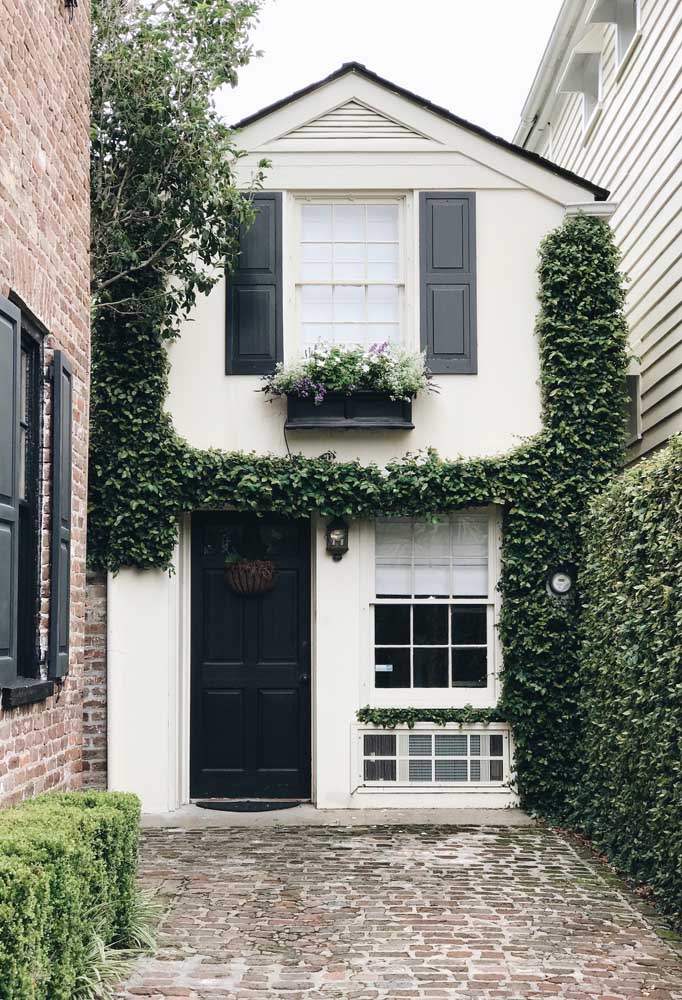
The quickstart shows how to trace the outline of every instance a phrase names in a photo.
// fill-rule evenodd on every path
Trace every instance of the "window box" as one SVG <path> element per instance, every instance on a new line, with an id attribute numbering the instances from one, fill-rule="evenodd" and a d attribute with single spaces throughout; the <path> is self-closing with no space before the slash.
<path id="1" fill-rule="evenodd" d="M 313 399 L 287 395 L 287 430 L 322 429 L 380 429 L 413 430 L 411 400 L 391 399 L 387 394 L 369 391 L 360 391 L 349 395 L 341 393 L 328 393 L 322 402 L 316 405 Z"/>

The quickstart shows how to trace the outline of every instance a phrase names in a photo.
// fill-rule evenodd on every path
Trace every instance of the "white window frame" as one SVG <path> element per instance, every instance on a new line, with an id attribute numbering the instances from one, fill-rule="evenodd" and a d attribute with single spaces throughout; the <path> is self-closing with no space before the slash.
<path id="1" fill-rule="evenodd" d="M 616 77 L 618 80 L 629 62 L 631 56 L 641 37 L 641 11 L 640 0 L 633 0 L 634 10 L 634 31 L 628 43 L 623 48 L 621 39 L 622 31 L 622 26 L 619 21 L 616 24 L 615 35 L 615 55 Z"/>
<path id="2" fill-rule="evenodd" d="M 399 307 L 398 314 L 399 336 L 398 344 L 409 349 L 414 349 L 411 326 L 408 321 L 409 312 L 408 305 L 412 298 L 411 277 L 412 266 L 411 229 L 411 198 L 409 192 L 389 192 L 380 195 L 358 191 L 296 194 L 293 198 L 290 222 L 291 240 L 289 258 L 289 286 L 291 293 L 289 313 L 292 323 L 287 324 L 291 334 L 285 340 L 285 357 L 303 354 L 308 346 L 304 344 L 302 334 L 301 287 L 312 285 L 329 286 L 340 285 L 369 286 L 396 285 L 399 289 Z M 396 204 L 398 208 L 398 250 L 399 272 L 398 280 L 332 280 L 302 281 L 302 206 L 310 203 L 319 204 L 365 204 L 377 205 Z"/>
<path id="3" fill-rule="evenodd" d="M 363 522 L 360 527 L 360 545 L 361 549 L 360 570 L 364 585 L 364 600 L 361 607 L 361 662 L 365 665 L 361 672 L 359 697 L 361 705 L 390 708 L 456 708 L 471 705 L 476 708 L 495 707 L 499 698 L 502 660 L 498 626 L 501 607 L 501 597 L 498 587 L 501 569 L 502 513 L 500 506 L 492 504 L 485 508 L 489 511 L 488 528 L 488 576 L 489 584 L 487 598 L 431 598 L 377 599 L 375 589 L 375 521 Z M 413 688 L 376 688 L 374 683 L 375 673 L 374 650 L 374 609 L 378 604 L 435 605 L 485 605 L 487 609 L 487 683 L 486 687 Z"/>
<path id="4" fill-rule="evenodd" d="M 587 23 L 598 24 L 610 24 L 614 26 L 614 56 L 616 79 L 619 79 L 641 37 L 641 0 L 594 0 L 587 18 Z M 631 4 L 634 11 L 634 30 L 628 42 L 623 44 L 624 19 L 621 12 L 625 3 Z"/>

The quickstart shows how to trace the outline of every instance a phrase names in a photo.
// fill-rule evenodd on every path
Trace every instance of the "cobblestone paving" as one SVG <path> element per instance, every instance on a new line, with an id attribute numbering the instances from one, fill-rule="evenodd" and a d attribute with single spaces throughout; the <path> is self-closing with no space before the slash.
<path id="1" fill-rule="evenodd" d="M 682 1000 L 682 957 L 648 922 L 638 901 L 610 874 L 553 832 L 537 827 L 308 828 L 255 830 L 153 831 L 143 835 L 141 881 L 157 892 L 165 908 L 157 956 L 141 960 L 120 996 L 250 1000 L 347 1000 L 438 1000 L 522 1000 L 548 997 L 609 1000 Z"/>

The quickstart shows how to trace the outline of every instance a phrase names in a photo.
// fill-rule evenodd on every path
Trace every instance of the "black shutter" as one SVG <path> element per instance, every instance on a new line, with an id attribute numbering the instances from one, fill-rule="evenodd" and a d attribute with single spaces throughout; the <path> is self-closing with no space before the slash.
<path id="1" fill-rule="evenodd" d="M 19 421 L 21 342 L 21 314 L 19 309 L 0 295 L 0 683 L 4 684 L 14 679 L 17 673 L 18 579 L 19 470 Z"/>
<path id="2" fill-rule="evenodd" d="M 52 442 L 52 485 L 50 605 L 49 644 L 49 677 L 54 678 L 64 677 L 68 673 L 69 659 L 71 548 L 72 439 L 72 408 L 73 380 L 71 366 L 66 356 L 59 350 L 54 353 L 53 373 Z"/>
<path id="3" fill-rule="evenodd" d="M 421 348 L 427 352 L 427 365 L 435 374 L 475 374 L 477 369 L 476 328 L 476 294 L 475 197 L 473 193 L 423 192 L 420 196 L 420 286 Z"/>
<path id="4" fill-rule="evenodd" d="M 274 371 L 276 363 L 282 358 L 282 193 L 259 193 L 254 196 L 255 220 L 248 230 L 243 227 L 240 233 L 240 254 L 236 270 L 228 277 L 227 300 L 227 335 L 226 368 L 227 374 L 267 374 Z"/>

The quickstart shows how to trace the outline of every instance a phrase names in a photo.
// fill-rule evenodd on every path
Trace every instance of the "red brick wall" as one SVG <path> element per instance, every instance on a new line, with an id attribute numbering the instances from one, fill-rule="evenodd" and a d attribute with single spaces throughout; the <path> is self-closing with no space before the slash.
<path id="1" fill-rule="evenodd" d="M 8 804 L 50 788 L 78 787 L 81 780 L 83 731 L 82 715 L 86 517 L 87 435 L 89 366 L 89 228 L 88 173 L 89 0 L 80 0 L 71 22 L 62 0 L 0 0 L 2 35 L 0 46 L 0 295 L 13 295 L 47 331 L 45 361 L 49 365 L 54 348 L 62 348 L 72 361 L 74 370 L 71 635 L 69 676 L 47 701 L 10 711 L 0 709 L 0 803 Z M 46 649 L 49 605 L 50 434 L 49 393 L 44 415 L 44 465 L 42 491 L 41 646 Z"/>
<path id="2" fill-rule="evenodd" d="M 107 730 L 106 623 L 107 603 L 106 574 L 88 572 L 86 586 L 86 604 L 83 703 L 84 714 L 83 731 L 83 787 L 99 789 L 106 789 L 107 769 Z"/>

